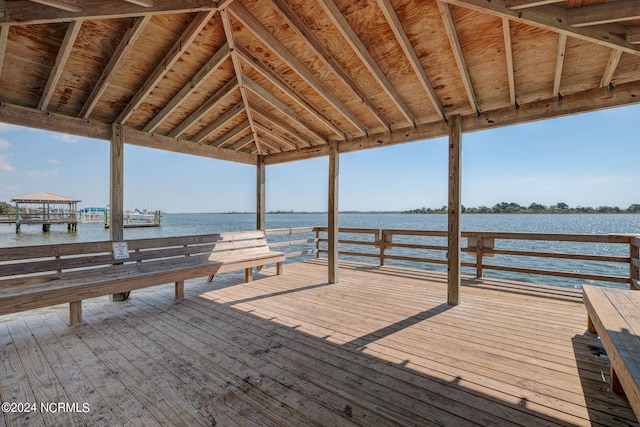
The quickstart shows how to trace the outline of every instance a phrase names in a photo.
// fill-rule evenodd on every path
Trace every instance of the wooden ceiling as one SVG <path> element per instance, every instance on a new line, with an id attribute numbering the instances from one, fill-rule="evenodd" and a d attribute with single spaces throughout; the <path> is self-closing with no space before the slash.
<path id="1" fill-rule="evenodd" d="M 210 0 L 0 0 L 0 121 L 108 140 L 114 123 L 123 125 L 127 143 L 253 164 L 262 156 L 267 164 L 325 155 L 333 141 L 344 152 L 447 135 L 447 117 L 462 115 L 465 132 L 640 102 L 640 0 L 242 0 L 214 2 Z"/>

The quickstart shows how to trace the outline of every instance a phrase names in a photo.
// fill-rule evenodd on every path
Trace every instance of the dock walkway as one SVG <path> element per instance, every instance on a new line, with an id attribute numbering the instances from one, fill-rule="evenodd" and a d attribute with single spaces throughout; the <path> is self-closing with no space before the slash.
<path id="1" fill-rule="evenodd" d="M 327 285 L 325 260 L 311 260 L 287 265 L 283 276 L 275 276 L 275 269 L 264 269 L 260 280 L 244 284 L 242 275 L 230 275 L 206 284 L 206 278 L 185 284 L 185 300 L 175 302 L 172 284 L 133 294 L 131 300 L 123 303 L 97 302 L 85 304 L 84 326 L 75 329 L 66 325 L 66 309 L 49 308 L 36 315 L 0 318 L 0 401 L 5 402 L 34 402 L 39 406 L 34 413 L 0 413 L 0 425 L 249 425 L 253 426 L 528 425 L 638 425 L 628 402 L 608 389 L 608 361 L 600 356 L 600 342 L 586 332 L 586 312 L 578 290 L 485 279 L 463 281 L 460 306 L 446 306 L 446 276 L 433 272 L 341 262 L 340 284 Z M 60 402 L 71 404 L 63 411 L 48 412 L 38 405 Z"/>

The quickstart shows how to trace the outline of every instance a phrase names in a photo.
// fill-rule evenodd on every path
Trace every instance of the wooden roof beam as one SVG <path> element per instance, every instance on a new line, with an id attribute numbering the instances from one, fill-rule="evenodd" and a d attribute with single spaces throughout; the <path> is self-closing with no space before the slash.
<path id="1" fill-rule="evenodd" d="M 5 102 L 0 105 L 0 122 L 38 129 L 97 139 L 110 140 L 112 132 L 112 124 L 96 120 L 89 122 L 83 119 L 66 116 L 53 112 L 48 115 L 39 110 L 10 104 Z M 127 144 L 211 158 L 255 165 L 258 157 L 245 153 L 237 153 L 227 149 L 222 149 L 185 140 L 178 141 L 173 138 L 160 135 L 147 133 L 125 127 L 125 136 Z"/>
<path id="2" fill-rule="evenodd" d="M 617 85 L 615 90 L 605 90 L 600 88 L 592 89 L 567 95 L 560 101 L 556 98 L 537 101 L 522 105 L 518 110 L 511 106 L 489 111 L 484 111 L 482 115 L 470 114 L 463 117 L 463 132 L 470 132 L 483 130 L 563 116 L 574 115 L 579 113 L 619 107 L 625 105 L 640 104 L 640 81 Z M 360 137 L 339 143 L 339 151 L 342 153 L 442 137 L 448 135 L 448 127 L 446 123 L 440 121 L 419 125 L 415 128 L 404 129 L 400 132 L 374 134 L 367 137 Z M 325 156 L 330 153 L 327 145 L 304 148 L 297 151 L 274 154 L 265 158 L 266 165 Z"/>
<path id="3" fill-rule="evenodd" d="M 251 79 L 245 76 L 245 87 L 261 98 L 273 107 L 299 124 L 311 134 L 318 139 L 324 142 L 323 135 L 316 131 L 310 126 L 293 110 Z"/>
<path id="4" fill-rule="evenodd" d="M 258 58 L 253 55 L 246 49 L 243 46 L 237 45 L 235 51 L 246 63 L 268 80 L 275 86 L 324 125 L 328 129 L 341 139 L 343 139 L 347 132 L 340 128 L 329 118 L 314 105 L 301 96 L 296 90 L 283 80 L 281 76 L 266 65 Z"/>
<path id="5" fill-rule="evenodd" d="M 245 120 L 219 137 L 215 140 L 207 144 L 212 146 L 221 147 L 231 139 L 250 128 L 251 130 L 251 127 L 248 120 Z"/>
<path id="6" fill-rule="evenodd" d="M 378 3 L 383 12 L 387 21 L 413 69 L 420 83 L 427 95 L 431 103 L 436 111 L 443 120 L 446 120 L 446 114 L 443 106 L 431 84 L 421 63 L 408 37 L 405 32 L 399 19 L 389 0 L 378 0 Z M 332 0 L 321 0 L 325 3 L 332 2 Z M 413 119 L 413 123 L 414 127 L 418 123 Z"/>
<path id="7" fill-rule="evenodd" d="M 558 34 L 558 40 L 556 54 L 556 62 L 554 76 L 554 82 L 552 96 L 556 96 L 561 97 L 560 87 L 564 62 L 566 47 L 567 40 L 567 36 L 563 34 Z"/>
<path id="8" fill-rule="evenodd" d="M 506 0 L 505 4 L 508 9 L 515 10 L 534 7 L 561 2 L 566 0 Z"/>
<path id="9" fill-rule="evenodd" d="M 345 40 L 360 59 L 363 64 L 403 115 L 409 124 L 415 125 L 416 121 L 415 116 L 411 111 L 395 88 L 388 79 L 380 67 L 349 24 L 341 12 L 331 0 L 318 0 L 325 12 L 340 32 Z"/>
<path id="10" fill-rule="evenodd" d="M 54 64 L 51 70 L 50 75 L 45 86 L 41 99 L 38 105 L 38 109 L 43 111 L 47 110 L 50 101 L 56 88 L 67 61 L 70 55 L 75 41 L 82 25 L 82 21 L 71 21 L 69 24 Z"/>
<path id="11" fill-rule="evenodd" d="M 323 98 L 350 123 L 362 134 L 367 134 L 368 130 L 365 124 L 352 112 L 314 75 L 274 36 L 246 9 L 236 1 L 227 9 L 231 10 L 236 18 L 262 42 L 271 49 L 289 67 L 298 74 Z"/>
<path id="12" fill-rule="evenodd" d="M 611 83 L 616 69 L 618 65 L 621 58 L 623 52 L 621 50 L 613 49 L 611 52 L 608 62 L 600 82 L 600 88 L 608 88 Z"/>
<path id="13" fill-rule="evenodd" d="M 288 122 L 276 119 L 272 114 L 253 102 L 252 106 L 252 110 L 271 126 L 278 129 L 282 132 L 289 134 L 303 146 L 314 146 L 306 136 L 300 132 L 298 128 L 288 124 Z M 299 144 L 294 143 L 297 150 Z"/>
<path id="14" fill-rule="evenodd" d="M 438 0 L 436 2 L 438 6 L 451 47 L 458 67 L 472 112 L 480 114 L 481 110 L 478 103 L 468 70 L 465 62 L 463 53 L 461 49 L 455 26 L 450 9 L 448 4 Z M 378 0 L 381 1 L 389 1 L 387 0 Z"/>
<path id="15" fill-rule="evenodd" d="M 236 44 L 231 23 L 226 8 L 220 12 L 225 33 L 231 53 L 232 62 L 237 79 L 240 84 L 239 88 L 240 88 L 241 95 L 245 108 L 247 116 L 255 142 L 258 154 L 262 154 L 257 136 L 257 131 L 253 122 L 253 119 L 251 111 L 249 107 L 249 102 L 247 92 L 245 88 L 244 78 L 244 74 L 242 70 L 241 62 L 239 56 L 234 52 Z"/>
<path id="16" fill-rule="evenodd" d="M 115 123 L 124 124 L 131 116 L 137 107 L 143 103 L 145 99 L 158 84 L 186 50 L 213 16 L 214 11 L 204 11 L 198 13 L 164 57 L 159 62 L 155 69 L 116 119 Z"/>
<path id="17" fill-rule="evenodd" d="M 450 4 L 505 18 L 569 36 L 611 48 L 624 50 L 623 52 L 635 55 L 640 55 L 640 47 L 627 42 L 624 27 L 618 26 L 611 27 L 605 26 L 575 27 L 568 25 L 568 10 L 551 4 L 537 7 L 518 10 L 510 10 L 505 5 L 505 0 L 441 0 Z"/>
<path id="18" fill-rule="evenodd" d="M 136 4 L 120 0 L 110 0 L 83 2 L 80 10 L 72 11 L 55 8 L 49 8 L 35 7 L 31 1 L 18 0 L 6 2 L 6 12 L 4 17 L 0 17 L 0 25 L 25 25 L 64 22 L 80 19 L 94 20 L 123 18 L 143 16 L 150 16 L 158 14 L 168 14 L 189 13 L 205 11 L 216 12 L 218 8 L 213 0 L 153 0 L 153 7 L 141 7 Z M 80 3 L 67 3 L 75 6 Z M 59 4 L 62 2 L 53 2 Z"/>
<path id="19" fill-rule="evenodd" d="M 189 128 L 220 103 L 224 99 L 239 88 L 238 81 L 235 76 L 226 83 L 212 96 L 208 99 L 173 130 L 167 135 L 170 137 L 177 138 Z"/>
<path id="20" fill-rule="evenodd" d="M 215 52 L 207 62 L 200 69 L 180 90 L 165 106 L 142 130 L 148 132 L 154 131 L 161 124 L 164 119 L 177 109 L 186 98 L 190 95 L 214 72 L 229 58 L 230 54 L 229 46 L 226 42 L 222 47 Z"/>
<path id="21" fill-rule="evenodd" d="M 384 116 L 378 107 L 369 98 L 353 79 L 335 59 L 324 46 L 311 30 L 304 22 L 291 8 L 287 3 L 282 0 L 271 0 L 273 4 L 294 31 L 298 34 L 333 73 L 345 86 L 349 87 L 368 108 L 371 113 L 380 123 L 391 131 L 392 125 L 388 118 Z"/>
<path id="22" fill-rule="evenodd" d="M 83 8 L 76 2 L 67 2 L 52 0 L 30 0 L 30 1 L 57 9 L 68 12 L 77 13 L 83 12 Z"/>
<path id="23" fill-rule="evenodd" d="M 621 22 L 640 19 L 640 2 L 637 0 L 621 0 L 613 2 L 575 8 L 568 10 L 568 24 L 573 27 L 579 27 Z"/>
<path id="24" fill-rule="evenodd" d="M 516 106 L 515 75 L 512 47 L 510 24 L 510 22 L 507 18 L 502 18 L 503 35 L 504 39 L 506 61 L 507 67 L 507 73 L 509 88 L 510 104 Z"/>
<path id="25" fill-rule="evenodd" d="M 200 143 L 201 142 L 229 121 L 234 119 L 236 117 L 241 113 L 245 111 L 243 102 L 242 100 L 236 104 L 232 107 L 228 109 L 220 116 L 203 129 L 191 139 L 196 142 Z"/>
<path id="26" fill-rule="evenodd" d="M 83 118 L 88 119 L 106 89 L 112 78 L 116 69 L 122 62 L 151 18 L 148 14 L 147 16 L 136 18 L 126 32 L 114 52 L 111 56 L 109 61 L 95 85 L 78 116 Z"/>

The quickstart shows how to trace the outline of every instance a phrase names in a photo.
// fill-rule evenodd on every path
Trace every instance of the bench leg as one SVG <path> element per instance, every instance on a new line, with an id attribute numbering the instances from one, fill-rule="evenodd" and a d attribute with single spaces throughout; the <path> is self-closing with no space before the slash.
<path id="1" fill-rule="evenodd" d="M 82 323 L 82 301 L 73 301 L 75 302 L 70 302 L 70 325 L 74 326 L 83 324 Z"/>
<path id="2" fill-rule="evenodd" d="M 252 281 L 253 279 L 252 272 L 252 268 L 246 268 L 245 271 L 245 282 L 247 283 Z"/>
<path id="3" fill-rule="evenodd" d="M 257 266 L 257 271 L 260 272 L 264 269 L 265 266 L 263 265 L 259 266 Z"/>
<path id="4" fill-rule="evenodd" d="M 175 298 L 176 300 L 180 300 L 184 299 L 184 281 L 178 281 L 176 282 L 175 283 Z"/>
<path id="5" fill-rule="evenodd" d="M 597 332 L 594 324 L 592 320 L 590 315 L 588 313 L 587 320 L 587 330 L 592 333 L 597 334 Z"/>
<path id="6" fill-rule="evenodd" d="M 214 278 L 214 274 L 211 274 L 208 279 L 208 282 L 212 282 L 213 278 Z"/>
<path id="7" fill-rule="evenodd" d="M 283 267 L 282 262 L 278 262 L 277 264 L 276 262 L 276 271 L 277 275 L 282 275 L 283 270 L 282 267 Z"/>
<path id="8" fill-rule="evenodd" d="M 623 394 L 624 392 L 621 384 L 618 377 L 613 368 L 612 366 L 610 369 L 611 385 L 613 392 L 619 394 Z"/>

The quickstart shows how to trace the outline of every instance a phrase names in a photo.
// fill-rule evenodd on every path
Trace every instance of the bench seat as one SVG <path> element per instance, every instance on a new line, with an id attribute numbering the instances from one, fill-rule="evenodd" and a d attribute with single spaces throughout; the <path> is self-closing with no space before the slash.
<path id="1" fill-rule="evenodd" d="M 244 269 L 246 282 L 252 280 L 252 268 L 276 263 L 277 273 L 281 275 L 286 253 L 270 251 L 263 231 L 251 231 L 208 235 L 134 240 L 116 244 L 121 246 L 117 249 L 112 242 L 96 242 L 25 247 L 0 248 L 0 315 L 66 303 L 70 303 L 70 324 L 81 324 L 81 300 L 112 294 L 119 294 L 142 288 L 174 282 L 176 299 L 184 298 L 184 280 L 208 276 L 210 280 L 217 274 L 237 270 Z"/>
<path id="2" fill-rule="evenodd" d="M 636 416 L 640 421 L 640 291 L 607 288 L 584 285 L 583 290 L 583 299 L 588 315 L 587 327 L 590 332 L 597 333 L 610 361 L 611 371 L 611 384 L 613 391 L 619 393 L 624 392 Z"/>

